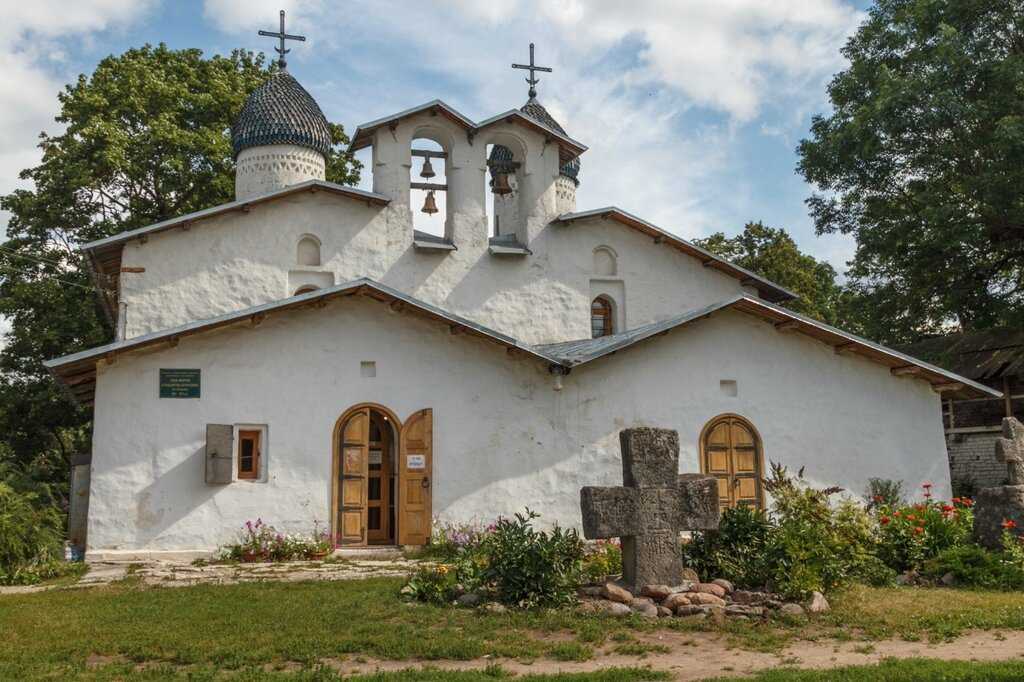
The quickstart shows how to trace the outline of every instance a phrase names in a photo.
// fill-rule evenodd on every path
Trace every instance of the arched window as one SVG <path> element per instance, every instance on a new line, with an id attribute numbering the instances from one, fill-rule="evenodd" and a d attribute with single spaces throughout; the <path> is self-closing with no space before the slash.
<path id="1" fill-rule="evenodd" d="M 304 266 L 317 266 L 321 265 L 320 243 L 318 239 L 310 235 L 305 235 L 299 241 L 297 247 L 297 264 Z"/>
<path id="2" fill-rule="evenodd" d="M 430 137 L 414 137 L 411 153 L 410 180 L 410 204 L 413 214 L 413 226 L 416 231 L 443 238 L 448 237 L 448 215 L 447 206 L 448 200 L 447 167 L 448 155 L 441 144 Z"/>
<path id="3" fill-rule="evenodd" d="M 610 335 L 614 333 L 613 324 L 613 307 L 610 299 L 604 296 L 599 296 L 592 301 L 591 312 L 592 338 L 596 338 Z"/>
<path id="4" fill-rule="evenodd" d="M 320 288 L 314 285 L 305 285 L 298 288 L 294 293 L 295 296 L 316 291 Z"/>
<path id="5" fill-rule="evenodd" d="M 594 249 L 593 256 L 593 273 L 599 276 L 615 276 L 617 273 L 617 258 L 615 253 L 611 248 L 604 246 L 600 246 Z"/>
<path id="6" fill-rule="evenodd" d="M 718 483 L 720 508 L 736 507 L 742 505 L 761 509 L 763 505 L 762 479 L 763 473 L 763 455 L 759 436 L 751 423 L 738 415 L 726 414 L 712 419 L 705 427 L 701 435 L 701 472 L 715 476 Z"/>

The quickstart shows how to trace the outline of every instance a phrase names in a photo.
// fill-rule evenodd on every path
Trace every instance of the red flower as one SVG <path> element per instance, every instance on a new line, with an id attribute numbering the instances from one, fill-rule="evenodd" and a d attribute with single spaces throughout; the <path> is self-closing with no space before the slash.
<path id="1" fill-rule="evenodd" d="M 878 503 L 882 502 L 883 499 L 881 495 L 875 495 L 873 498 L 873 500 L 877 503 Z"/>
<path id="2" fill-rule="evenodd" d="M 913 514 L 909 514 L 905 517 L 910 521 L 914 521 L 917 519 L 916 518 Z"/>
<path id="3" fill-rule="evenodd" d="M 1009 530 L 1016 528 L 1017 524 L 1013 520 L 1005 519 L 1001 524 L 1004 529 Z"/>
<path id="4" fill-rule="evenodd" d="M 918 527 L 915 527 L 914 532 L 916 534 L 920 534 L 924 532 L 924 528 L 920 526 L 916 526 Z"/>
<path id="5" fill-rule="evenodd" d="M 898 518 L 899 517 L 901 516 L 901 511 L 898 510 L 893 513 L 893 516 Z"/>
<path id="6" fill-rule="evenodd" d="M 933 486 L 933 484 L 929 482 L 922 483 L 922 487 L 927 490 L 931 489 Z"/>
<path id="7" fill-rule="evenodd" d="M 942 506 L 942 511 L 947 513 L 951 512 L 955 510 L 955 507 L 954 507 L 950 505 L 946 504 Z"/>
<path id="8" fill-rule="evenodd" d="M 890 517 L 886 516 L 882 516 L 880 519 L 880 522 L 882 525 L 886 525 L 891 521 Z"/>

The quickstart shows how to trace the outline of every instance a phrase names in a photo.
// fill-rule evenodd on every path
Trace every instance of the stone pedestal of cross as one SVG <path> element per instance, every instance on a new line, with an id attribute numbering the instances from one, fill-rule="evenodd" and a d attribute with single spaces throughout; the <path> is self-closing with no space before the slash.
<path id="1" fill-rule="evenodd" d="M 1004 530 L 1011 530 L 1020 536 L 1024 531 L 1024 424 L 1011 416 L 1002 421 L 1002 437 L 997 439 L 994 450 L 996 458 L 1007 467 L 1007 484 L 980 489 L 976 497 L 974 511 L 973 534 L 975 542 L 993 550 L 1001 549 Z M 1007 528 L 1004 524 L 1009 521 L 1015 524 Z"/>
<path id="2" fill-rule="evenodd" d="M 580 491 L 584 536 L 589 539 L 620 537 L 622 545 L 624 583 L 635 591 L 649 584 L 677 585 L 680 581 L 682 569 L 679 540 L 679 531 L 717 529 L 719 519 L 717 480 L 711 476 L 678 473 L 679 441 L 677 431 L 651 428 L 631 428 L 620 432 L 624 487 L 585 487 Z"/>

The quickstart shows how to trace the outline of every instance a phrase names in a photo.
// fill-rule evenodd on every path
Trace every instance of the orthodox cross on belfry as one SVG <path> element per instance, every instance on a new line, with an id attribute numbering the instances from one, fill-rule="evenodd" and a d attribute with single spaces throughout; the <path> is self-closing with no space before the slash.
<path id="1" fill-rule="evenodd" d="M 529 94 L 529 98 L 535 98 L 537 94 L 535 87 L 539 80 L 535 75 L 536 72 L 552 72 L 552 68 L 546 67 L 536 66 L 534 57 L 535 47 L 533 43 L 530 43 L 530 62 L 528 65 L 512 63 L 512 68 L 528 70 L 530 73 L 529 77 L 524 80 L 530 85 Z"/>
<path id="2" fill-rule="evenodd" d="M 287 34 L 285 31 L 285 10 L 280 10 L 280 29 L 278 33 L 261 30 L 257 33 L 261 36 L 278 38 L 280 42 L 280 46 L 273 49 L 279 54 L 278 63 L 281 69 L 286 69 L 286 61 L 285 56 L 290 50 L 285 47 L 285 40 L 306 41 L 305 36 Z"/>

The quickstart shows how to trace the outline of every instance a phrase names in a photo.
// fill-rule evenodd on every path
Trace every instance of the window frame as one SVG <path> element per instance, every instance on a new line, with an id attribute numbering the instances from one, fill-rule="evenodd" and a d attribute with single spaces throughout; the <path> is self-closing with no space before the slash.
<path id="1" fill-rule="evenodd" d="M 236 462 L 235 471 L 237 480 L 244 481 L 261 481 L 263 477 L 264 463 L 265 429 L 257 426 L 238 426 L 236 430 Z M 243 441 L 255 440 L 253 459 L 253 466 L 251 470 L 244 470 L 242 453 Z"/>
<path id="2" fill-rule="evenodd" d="M 600 338 L 615 334 L 614 315 L 614 305 L 610 297 L 600 294 L 592 299 L 590 309 L 590 314 L 591 338 Z M 603 334 L 594 335 L 595 307 L 598 303 L 601 307 L 601 311 L 600 315 L 603 319 Z"/>

